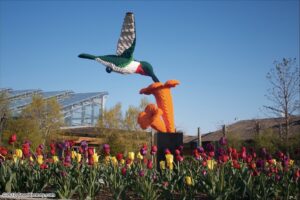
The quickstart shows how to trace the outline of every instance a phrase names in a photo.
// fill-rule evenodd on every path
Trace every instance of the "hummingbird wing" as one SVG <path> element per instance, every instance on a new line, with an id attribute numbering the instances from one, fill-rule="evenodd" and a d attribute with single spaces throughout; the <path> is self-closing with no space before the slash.
<path id="1" fill-rule="evenodd" d="M 129 12 L 127 12 L 123 22 L 123 24 L 117 46 L 117 50 L 116 54 L 119 56 L 124 57 L 130 59 L 132 59 L 135 46 L 136 39 L 135 22 L 134 16 L 133 13 Z"/>

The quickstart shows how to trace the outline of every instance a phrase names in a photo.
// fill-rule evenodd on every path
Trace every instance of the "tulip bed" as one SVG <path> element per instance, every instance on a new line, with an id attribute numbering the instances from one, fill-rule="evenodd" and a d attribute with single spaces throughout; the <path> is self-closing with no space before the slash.
<path id="1" fill-rule="evenodd" d="M 110 147 L 107 143 L 99 149 L 90 146 L 83 140 L 80 145 L 75 147 L 73 141 L 67 141 L 59 143 L 53 143 L 48 147 L 41 145 L 34 151 L 30 148 L 30 142 L 24 142 L 21 148 L 10 152 L 4 147 L 0 147 L 0 193 L 6 192 L 35 193 L 56 193 L 56 198 L 91 199 L 300 199 L 300 170 L 297 162 L 280 152 L 273 156 L 267 153 L 265 149 L 258 153 L 244 147 L 240 150 L 228 147 L 223 137 L 217 150 L 212 144 L 194 149 L 191 156 L 182 156 L 182 147 L 178 147 L 173 153 L 165 149 L 165 160 L 156 163 L 157 146 L 149 148 L 144 144 L 138 152 L 119 153 L 115 155 L 110 155 Z"/>

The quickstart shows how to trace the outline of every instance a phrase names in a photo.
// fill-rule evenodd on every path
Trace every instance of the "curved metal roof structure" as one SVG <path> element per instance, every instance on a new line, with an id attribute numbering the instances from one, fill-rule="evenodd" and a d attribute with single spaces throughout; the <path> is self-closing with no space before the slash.
<path id="1" fill-rule="evenodd" d="M 100 92 L 80 93 L 76 93 L 70 90 L 58 91 L 43 91 L 39 89 L 15 90 L 8 88 L 0 88 L 0 92 L 5 92 L 10 100 L 10 108 L 14 116 L 18 116 L 22 110 L 24 108 L 32 102 L 32 97 L 35 95 L 41 95 L 45 99 L 56 98 L 61 107 L 61 111 L 64 117 L 66 126 L 78 126 L 95 125 L 100 115 L 104 109 L 107 96 L 108 96 L 108 92 Z"/>

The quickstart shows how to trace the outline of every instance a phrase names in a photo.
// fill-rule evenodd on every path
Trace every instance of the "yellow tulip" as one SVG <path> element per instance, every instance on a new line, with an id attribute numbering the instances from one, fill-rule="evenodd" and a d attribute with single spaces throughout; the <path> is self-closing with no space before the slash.
<path id="1" fill-rule="evenodd" d="M 128 158 L 133 161 L 135 157 L 135 153 L 133 152 L 128 152 Z"/>
<path id="2" fill-rule="evenodd" d="M 294 160 L 290 159 L 289 161 L 289 165 L 292 166 L 293 166 L 294 162 Z"/>
<path id="3" fill-rule="evenodd" d="M 71 151 L 71 158 L 74 159 L 76 158 L 77 154 L 77 152 L 75 151 Z"/>
<path id="4" fill-rule="evenodd" d="M 120 162 L 123 166 L 125 164 L 125 160 L 123 159 L 122 158 Z"/>
<path id="5" fill-rule="evenodd" d="M 76 156 L 77 162 L 80 163 L 82 158 L 82 155 L 78 153 Z"/>
<path id="6" fill-rule="evenodd" d="M 169 169 L 172 170 L 173 170 L 174 166 L 173 167 L 173 163 L 170 163 L 168 166 Z"/>
<path id="7" fill-rule="evenodd" d="M 29 159 L 32 163 L 34 161 L 32 156 L 31 155 Z"/>
<path id="8" fill-rule="evenodd" d="M 188 185 L 192 185 L 192 178 L 190 176 L 186 176 L 185 179 L 186 184 Z"/>
<path id="9" fill-rule="evenodd" d="M 137 159 L 142 160 L 143 158 L 143 157 L 140 152 L 138 152 L 137 157 Z"/>
<path id="10" fill-rule="evenodd" d="M 166 158 L 167 166 L 170 166 L 173 162 L 174 158 L 172 154 L 166 154 L 165 156 Z"/>
<path id="11" fill-rule="evenodd" d="M 214 169 L 216 162 L 215 160 L 207 160 L 207 165 L 208 169 L 212 170 L 213 169 Z"/>
<path id="12" fill-rule="evenodd" d="M 105 162 L 105 164 L 109 164 L 110 160 L 110 156 L 105 156 L 105 160 L 104 158 Z"/>
<path id="13" fill-rule="evenodd" d="M 16 163 L 18 159 L 18 158 L 14 153 L 13 158 L 14 163 Z"/>
<path id="14" fill-rule="evenodd" d="M 53 162 L 56 163 L 59 161 L 58 156 L 52 156 Z"/>
<path id="15" fill-rule="evenodd" d="M 42 155 L 38 155 L 37 157 L 37 161 L 39 165 L 43 164 L 43 156 Z"/>
<path id="16" fill-rule="evenodd" d="M 15 154 L 18 158 L 22 158 L 22 156 L 23 154 L 21 149 L 17 149 L 15 150 Z"/>
<path id="17" fill-rule="evenodd" d="M 113 165 L 117 165 L 118 163 L 118 162 L 115 156 L 113 156 L 112 158 L 111 156 L 111 161 Z"/>
<path id="18" fill-rule="evenodd" d="M 98 153 L 94 153 L 93 157 L 94 163 L 98 163 L 98 160 L 99 158 L 97 154 Z"/>
<path id="19" fill-rule="evenodd" d="M 165 168 L 165 161 L 160 161 L 160 169 L 164 170 Z"/>

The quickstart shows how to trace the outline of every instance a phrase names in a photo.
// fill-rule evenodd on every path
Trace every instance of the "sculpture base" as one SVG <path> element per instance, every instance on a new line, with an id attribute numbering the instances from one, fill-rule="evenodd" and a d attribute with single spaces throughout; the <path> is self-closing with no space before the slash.
<path id="1" fill-rule="evenodd" d="M 183 145 L 183 133 L 156 133 L 155 136 L 155 144 L 156 144 L 158 149 L 157 156 L 157 167 L 159 170 L 159 163 L 161 160 L 165 160 L 165 150 L 168 149 L 170 150 L 173 155 L 175 154 L 175 150 L 180 146 Z M 174 159 L 175 161 L 175 156 Z"/>

